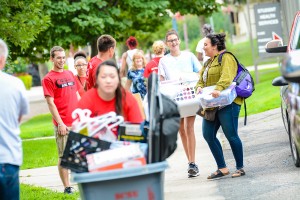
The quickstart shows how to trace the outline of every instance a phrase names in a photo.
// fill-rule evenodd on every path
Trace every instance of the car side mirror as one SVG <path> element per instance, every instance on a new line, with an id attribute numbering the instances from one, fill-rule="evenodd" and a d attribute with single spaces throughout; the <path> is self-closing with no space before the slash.
<path id="1" fill-rule="evenodd" d="M 283 76 L 286 80 L 291 82 L 300 83 L 300 50 L 296 50 L 287 54 L 284 59 L 281 67 L 281 71 Z"/>
<path id="2" fill-rule="evenodd" d="M 283 86 L 288 85 L 288 82 L 281 76 L 274 78 L 272 82 L 272 85 L 275 86 Z"/>
<path id="3" fill-rule="evenodd" d="M 267 43 L 265 46 L 265 48 L 266 52 L 271 53 L 285 53 L 287 50 L 287 46 L 283 46 L 282 41 L 283 40 L 272 40 L 268 42 Z"/>

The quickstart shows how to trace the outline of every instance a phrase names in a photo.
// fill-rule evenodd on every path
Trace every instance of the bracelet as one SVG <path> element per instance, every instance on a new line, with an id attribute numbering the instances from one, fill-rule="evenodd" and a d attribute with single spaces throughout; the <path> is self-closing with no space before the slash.
<path id="1" fill-rule="evenodd" d="M 58 126 L 59 127 L 64 125 L 58 123 L 57 127 Z"/>

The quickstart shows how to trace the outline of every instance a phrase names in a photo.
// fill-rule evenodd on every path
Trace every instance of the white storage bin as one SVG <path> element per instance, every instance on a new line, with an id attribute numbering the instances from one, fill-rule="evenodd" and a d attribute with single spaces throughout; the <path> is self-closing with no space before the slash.
<path id="1" fill-rule="evenodd" d="M 197 95 L 195 89 L 193 88 L 197 85 L 197 80 L 192 80 L 188 81 L 162 81 L 159 86 L 160 92 L 176 102 L 178 106 L 181 118 L 191 116 L 195 116 L 200 107 L 199 95 Z"/>
<path id="2" fill-rule="evenodd" d="M 228 88 L 222 91 L 221 90 L 220 96 L 216 98 L 212 97 L 211 93 L 212 93 L 215 88 L 215 85 L 207 87 L 204 87 L 202 92 L 199 96 L 201 105 L 203 108 L 210 108 L 224 106 L 231 104 L 237 96 L 235 88 L 235 82 L 233 82 Z"/>

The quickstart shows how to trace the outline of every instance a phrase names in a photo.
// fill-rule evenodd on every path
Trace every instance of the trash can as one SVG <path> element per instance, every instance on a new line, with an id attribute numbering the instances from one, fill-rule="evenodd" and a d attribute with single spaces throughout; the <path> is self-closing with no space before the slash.
<path id="1" fill-rule="evenodd" d="M 127 199 L 142 200 L 164 200 L 164 171 L 168 166 L 167 162 L 163 161 L 139 167 L 130 168 L 118 170 L 113 170 L 105 172 L 89 173 L 72 173 L 71 175 L 72 181 L 78 183 L 80 194 L 82 200 L 123 200 Z"/>

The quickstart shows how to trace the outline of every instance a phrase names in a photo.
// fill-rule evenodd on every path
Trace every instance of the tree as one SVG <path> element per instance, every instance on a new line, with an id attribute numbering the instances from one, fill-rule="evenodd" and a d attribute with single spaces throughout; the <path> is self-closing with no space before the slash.
<path id="1" fill-rule="evenodd" d="M 50 16 L 51 20 L 50 26 L 39 33 L 36 39 L 31 41 L 30 46 L 24 51 L 15 45 L 14 52 L 25 57 L 30 57 L 32 61 L 37 60 L 44 60 L 49 58 L 49 52 L 45 51 L 55 45 L 59 45 L 65 48 L 69 48 L 70 44 L 76 47 L 80 45 L 92 44 L 93 54 L 95 54 L 96 41 L 99 36 L 103 34 L 110 34 L 119 41 L 124 41 L 128 36 L 137 34 L 145 38 L 151 39 L 151 35 L 170 18 L 167 10 L 169 9 L 174 13 L 178 11 L 184 14 L 190 13 L 200 15 L 207 15 L 215 10 L 217 6 L 214 0 L 205 0 L 199 1 L 187 0 L 183 1 L 177 0 L 155 0 L 151 1 L 145 0 L 63 0 L 59 1 L 51 0 L 43 0 L 45 14 Z"/>
<path id="2" fill-rule="evenodd" d="M 203 15 L 206 16 L 210 16 L 212 13 L 217 11 L 221 4 L 215 2 L 217 1 L 213 0 L 189 0 L 169 0 L 170 4 L 169 3 L 169 8 L 173 13 L 180 12 L 181 15 L 192 14 L 199 16 Z"/>
<path id="3" fill-rule="evenodd" d="M 18 47 L 21 52 L 29 47 L 30 43 L 32 43 L 40 32 L 47 29 L 50 22 L 50 18 L 47 14 L 43 12 L 43 5 L 42 0 L 27 0 L 23 1 L 13 0 L 0 0 L 0 35 L 2 39 L 6 41 L 6 42 L 10 48 Z"/>
<path id="4" fill-rule="evenodd" d="M 156 0 L 151 2 L 142 0 L 141 1 L 125 0 L 120 1 L 102 0 L 96 0 L 66 1 L 54 1 L 46 0 L 44 5 L 47 13 L 51 16 L 51 24 L 49 28 L 39 34 L 37 40 L 30 44 L 30 48 L 31 52 L 35 48 L 35 51 L 45 59 L 49 56 L 49 52 L 44 52 L 44 48 L 49 49 L 55 45 L 59 45 L 67 49 L 71 44 L 76 47 L 80 45 L 85 45 L 89 42 L 92 46 L 95 53 L 96 41 L 99 36 L 103 34 L 109 34 L 118 40 L 122 40 L 130 34 L 140 30 L 148 32 L 153 31 L 153 27 L 158 24 L 167 19 L 168 15 L 165 8 L 167 7 L 169 1 L 164 1 Z M 28 51 L 27 56 L 32 54 Z"/>

